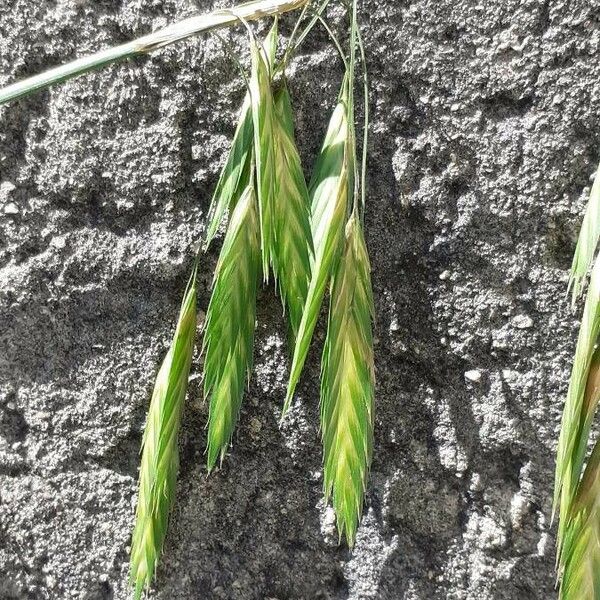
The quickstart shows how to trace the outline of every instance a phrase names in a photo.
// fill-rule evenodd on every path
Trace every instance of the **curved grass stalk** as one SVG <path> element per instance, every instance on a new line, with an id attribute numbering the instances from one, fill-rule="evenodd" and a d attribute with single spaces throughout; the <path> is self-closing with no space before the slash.
<path id="1" fill-rule="evenodd" d="M 349 545 L 353 545 L 361 513 L 373 448 L 374 384 L 375 380 L 372 327 L 374 311 L 368 255 L 358 215 L 353 213 L 346 226 L 344 251 L 333 278 L 327 336 L 323 353 L 321 376 L 321 424 L 324 453 L 324 489 L 326 501 L 332 496 L 340 538 L 345 535 Z"/>
<path id="2" fill-rule="evenodd" d="M 250 21 L 302 8 L 309 0 L 255 0 L 237 6 L 233 9 L 225 10 L 217 10 L 207 14 L 193 16 L 127 43 L 104 50 L 68 63 L 10 85 L 0 90 L 0 104 L 22 97 L 56 84 L 100 68 L 109 64 L 137 56 L 147 54 L 174 43 L 209 30 L 237 25 L 240 20 Z"/>
<path id="3" fill-rule="evenodd" d="M 260 231 L 254 189 L 249 183 L 233 211 L 215 272 L 214 285 L 206 317 L 203 345 L 204 359 L 204 395 L 210 399 L 207 451 L 207 467 L 210 472 L 219 460 L 223 460 L 231 439 L 238 417 L 246 382 L 251 370 L 255 324 L 257 283 L 260 266 Z"/>
<path id="4" fill-rule="evenodd" d="M 178 434 L 193 353 L 196 328 L 196 299 L 197 291 L 195 266 L 183 300 L 173 341 L 158 373 L 147 418 L 142 445 L 142 455 L 139 479 L 139 490 L 135 526 L 132 539 L 130 565 L 130 580 L 135 589 L 135 599 L 139 600 L 144 588 L 151 584 L 167 530 L 169 515 L 175 496 L 177 475 L 179 466 L 178 445 Z"/>

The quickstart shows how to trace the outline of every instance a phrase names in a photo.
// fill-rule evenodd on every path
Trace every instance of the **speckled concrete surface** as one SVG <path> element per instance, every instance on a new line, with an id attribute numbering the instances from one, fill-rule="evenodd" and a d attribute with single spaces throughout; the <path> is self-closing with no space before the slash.
<path id="1" fill-rule="evenodd" d="M 577 325 L 565 295 L 567 272 L 592 175 L 600 158 L 600 21 L 598 7 L 586 0 L 365 0 L 361 3 L 374 92 L 367 225 L 377 309 L 377 408 L 375 456 L 365 515 L 354 553 L 337 545 L 331 512 L 322 506 L 318 412 L 318 343 L 311 355 L 290 420 L 281 431 L 277 426 L 288 364 L 280 307 L 271 287 L 261 292 L 255 370 L 232 450 L 221 472 L 207 478 L 203 470 L 206 413 L 197 378 L 192 385 L 181 436 L 182 466 L 177 503 L 152 599 L 496 600 L 553 598 L 554 534 L 549 524 L 554 450 Z M 235 66 L 215 37 L 188 41 L 147 58 L 113 67 L 0 109 L 0 599 L 128 599 L 126 577 L 141 432 L 155 371 L 167 345 L 195 246 L 204 231 L 209 198 L 224 160 L 244 89 Z M 203 0 L 4 0 L 0 5 L 0 83 L 6 83 L 102 46 L 125 41 L 190 13 L 228 4 Z M 319 146 L 342 72 L 324 34 L 318 31 L 307 42 L 290 71 L 299 142 L 307 172 Z M 200 304 L 205 310 L 217 248 L 202 262 Z M 242 32 L 227 34 L 234 47 L 243 48 Z M 331 12 L 333 27 L 343 30 L 340 10 Z"/>

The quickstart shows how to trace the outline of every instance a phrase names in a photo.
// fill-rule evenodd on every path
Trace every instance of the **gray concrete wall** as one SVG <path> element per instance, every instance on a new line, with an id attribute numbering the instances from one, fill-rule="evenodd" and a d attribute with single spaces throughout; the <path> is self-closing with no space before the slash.
<path id="1" fill-rule="evenodd" d="M 207 478 L 203 469 L 207 411 L 197 378 L 191 386 L 181 434 L 182 465 L 174 515 L 152 599 L 492 600 L 553 598 L 554 534 L 550 527 L 553 458 L 577 326 L 565 295 L 567 274 L 592 175 L 600 158 L 600 23 L 597 4 L 582 0 L 366 0 L 361 3 L 373 87 L 367 226 L 376 302 L 377 409 L 375 453 L 364 518 L 354 553 L 337 544 L 331 512 L 322 506 L 318 405 L 319 346 L 325 333 L 321 323 L 290 420 L 277 428 L 288 365 L 280 306 L 271 286 L 260 293 L 255 369 L 232 450 L 221 471 Z M 167 347 L 194 250 L 204 231 L 209 200 L 228 147 L 244 88 L 235 66 L 215 37 L 186 42 L 149 58 L 115 66 L 0 109 L 0 599 L 124 599 L 141 432 L 157 365 Z M 200 0 L 4 0 L 0 5 L 0 83 L 9 82 L 102 46 L 125 41 L 193 12 L 229 3 Z M 342 72 L 325 35 L 319 30 L 307 42 L 290 71 L 301 151 L 307 172 L 320 144 Z M 201 263 L 200 307 L 206 308 L 218 244 Z M 227 34 L 234 47 L 243 48 L 243 33 Z M 332 25 L 342 32 L 341 10 L 332 11 Z"/>

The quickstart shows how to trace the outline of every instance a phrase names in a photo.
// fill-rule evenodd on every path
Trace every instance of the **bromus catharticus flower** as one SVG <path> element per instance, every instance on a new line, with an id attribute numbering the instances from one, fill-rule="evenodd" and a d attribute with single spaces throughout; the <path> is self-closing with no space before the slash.
<path id="1" fill-rule="evenodd" d="M 572 501 L 583 469 L 590 430 L 596 407 L 596 402 L 586 402 L 586 389 L 600 329 L 600 260 L 597 260 L 592 272 L 579 334 L 567 397 L 564 408 L 557 453 L 555 494 L 554 499 L 554 507 L 559 509 L 561 517 L 559 525 L 558 545 L 559 553 L 565 526 L 568 521 Z"/>
<path id="2" fill-rule="evenodd" d="M 249 95 L 246 95 L 240 113 L 240 118 L 234 136 L 231 148 L 225 165 L 222 170 L 212 199 L 210 211 L 210 220 L 206 235 L 205 248 L 209 246 L 215 235 L 227 211 L 232 211 L 240 194 L 248 180 L 249 174 L 250 157 L 252 152 L 253 136 L 253 126 Z"/>
<path id="3" fill-rule="evenodd" d="M 600 196 L 600 166 L 597 171 L 591 192 L 572 263 L 571 272 L 569 283 L 569 288 L 572 288 L 572 301 L 574 305 L 582 290 L 583 282 L 592 264 L 600 236 Z"/>
<path id="4" fill-rule="evenodd" d="M 270 266 L 274 258 L 273 250 L 275 245 L 274 230 L 275 157 L 274 130 L 275 112 L 271 81 L 272 71 L 272 64 L 266 50 L 252 36 L 250 41 L 251 49 L 252 71 L 249 83 L 250 100 L 253 119 L 254 133 L 254 152 L 256 164 L 256 183 L 260 222 L 262 267 L 264 280 L 268 281 Z M 270 35 L 276 40 L 276 23 Z"/>
<path id="5" fill-rule="evenodd" d="M 349 546 L 353 545 L 362 510 L 373 446 L 375 376 L 372 325 L 374 313 L 369 261 L 362 226 L 366 194 L 366 155 L 368 143 L 368 83 L 365 69 L 365 116 L 362 171 L 359 179 L 357 166 L 354 106 L 354 74 L 356 62 L 356 46 L 360 48 L 364 66 L 364 52 L 356 18 L 357 9 L 355 0 L 352 4 L 351 50 L 342 87 L 310 185 L 312 204 L 311 220 L 314 250 L 311 278 L 295 347 L 284 410 L 288 409 L 303 367 L 328 283 L 331 293 L 327 334 L 321 365 L 321 427 L 324 458 L 324 490 L 326 502 L 332 499 L 340 537 L 345 536 Z"/>
<path id="6" fill-rule="evenodd" d="M 207 464 L 209 472 L 224 457 L 232 437 L 252 363 L 257 291 L 261 271 L 266 282 L 272 269 L 289 324 L 293 356 L 284 414 L 297 386 L 328 285 L 331 299 L 321 378 L 321 424 L 324 452 L 324 487 L 326 498 L 333 500 L 340 532 L 352 546 L 361 513 L 373 445 L 374 371 L 372 331 L 373 307 L 369 263 L 362 226 L 365 198 L 368 101 L 366 88 L 362 177 L 357 173 L 354 110 L 354 76 L 357 46 L 366 62 L 356 19 L 356 0 L 350 3 L 352 16 L 349 59 L 322 16 L 330 0 L 313 0 L 311 22 L 299 31 L 312 0 L 255 0 L 230 9 L 193 17 L 134 41 L 61 66 L 0 90 L 0 104 L 116 61 L 155 50 L 201 32 L 242 22 L 249 31 L 251 66 L 248 89 L 230 151 L 212 199 L 204 248 L 208 247 L 227 212 L 230 218 L 216 268 L 205 324 L 202 351 L 204 358 L 204 395 L 209 401 Z M 184 297 L 173 342 L 158 374 L 144 432 L 135 528 L 132 539 L 130 576 L 137 600 L 154 578 L 175 493 L 178 464 L 177 439 L 193 351 L 196 322 L 197 262 Z M 332 38 L 347 70 L 312 177 L 307 187 L 294 137 L 293 114 L 285 74 L 289 59 L 316 23 L 321 22 Z M 277 21 L 263 45 L 257 42 L 247 21 L 303 7 L 282 60 L 276 63 Z"/>
<path id="7" fill-rule="evenodd" d="M 573 503 L 567 527 L 563 538 L 562 553 L 562 577 L 559 596 L 561 600 L 595 600 L 600 597 L 600 442 L 597 442 L 587 464 Z"/>
<path id="8" fill-rule="evenodd" d="M 349 181 L 352 171 L 349 140 L 348 102 L 349 88 L 348 79 L 345 78 L 337 104 L 331 117 L 323 145 L 315 165 L 309 191 L 311 202 L 311 223 L 314 257 L 311 268 L 311 278 L 301 319 L 296 338 L 283 414 L 283 417 L 289 408 L 307 356 L 312 337 L 319 315 L 325 292 L 341 253 L 344 224 L 347 216 Z"/>
<path id="9" fill-rule="evenodd" d="M 372 453 L 373 436 L 374 386 L 375 381 L 372 327 L 374 309 L 371 285 L 369 259 L 359 216 L 353 212 L 346 226 L 344 250 L 332 280 L 327 336 L 323 353 L 321 376 L 321 423 L 324 458 L 324 489 L 326 501 L 332 496 L 340 537 L 345 534 L 348 544 L 352 547 L 361 513 Z"/>
<path id="10" fill-rule="evenodd" d="M 170 347 L 158 373 L 144 431 L 139 479 L 139 492 L 134 530 L 131 547 L 130 578 L 135 590 L 135 598 L 140 599 L 144 586 L 150 586 L 166 534 L 170 510 L 174 502 L 179 464 L 178 435 L 194 347 L 196 325 L 197 267 L 196 263 L 185 293 L 175 333 Z"/>
<path id="11" fill-rule="evenodd" d="M 215 235 L 227 211 L 233 211 L 235 205 L 241 194 L 247 187 L 250 176 L 249 172 L 254 143 L 254 113 L 249 89 L 244 98 L 235 132 L 226 163 L 222 170 L 211 201 L 211 205 L 209 210 L 210 220 L 206 235 L 205 248 L 209 246 Z M 277 19 L 274 24 L 264 42 L 263 48 L 268 49 L 269 66 L 273 64 L 277 40 Z"/>
<path id="12" fill-rule="evenodd" d="M 260 230 L 256 197 L 253 184 L 249 182 L 232 213 L 216 269 L 211 298 L 206 316 L 203 346 L 204 358 L 204 395 L 210 398 L 207 450 L 207 467 L 209 471 L 214 468 L 218 460 L 222 460 L 229 445 L 238 416 L 246 383 L 251 371 L 255 325 L 256 299 L 260 262 Z"/>
<path id="13" fill-rule="evenodd" d="M 590 433 L 600 398 L 600 349 L 597 344 L 600 331 L 600 257 L 596 256 L 595 263 L 591 273 L 561 425 L 561 429 L 557 451 L 554 499 L 554 512 L 558 512 L 560 517 L 557 540 L 557 554 L 558 572 L 561 579 L 560 596 L 562 600 L 597 600 L 600 596 L 600 514 L 597 509 L 600 505 L 598 470 L 600 455 L 597 444 L 584 470 Z M 600 228 L 600 220 L 598 212 L 600 205 L 600 179 L 597 174 L 581 230 L 573 263 L 569 285 L 573 285 L 573 302 L 579 294 L 585 278 L 596 253 Z"/>
<path id="14" fill-rule="evenodd" d="M 294 140 L 294 127 L 290 96 L 285 81 L 275 97 L 275 110 L 273 143 L 275 148 L 274 231 L 274 240 L 273 253 L 275 273 L 282 302 L 287 311 L 292 348 L 298 333 L 309 286 L 311 270 L 311 261 L 313 249 L 309 210 L 309 195 L 299 155 Z"/>

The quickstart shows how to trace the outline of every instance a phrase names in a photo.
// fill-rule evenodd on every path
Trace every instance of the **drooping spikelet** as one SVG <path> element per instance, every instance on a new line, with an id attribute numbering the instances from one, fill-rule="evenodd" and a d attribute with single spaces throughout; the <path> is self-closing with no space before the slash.
<path id="1" fill-rule="evenodd" d="M 256 168 L 257 195 L 259 210 L 261 251 L 263 274 L 264 281 L 268 281 L 269 267 L 273 260 L 274 227 L 275 159 L 275 150 L 273 140 L 275 111 L 271 85 L 272 63 L 275 45 L 273 41 L 277 39 L 277 23 L 275 23 L 264 46 L 259 45 L 255 39 L 250 40 L 252 68 L 249 87 L 254 134 L 254 153 Z"/>
<path id="2" fill-rule="evenodd" d="M 275 153 L 274 238 L 273 254 L 279 291 L 284 305 L 287 311 L 291 334 L 289 339 L 293 344 L 299 329 L 310 280 L 312 248 L 312 237 L 310 225 L 309 197 L 299 155 L 294 140 L 294 130 L 289 93 L 285 83 L 275 97 L 274 137 Z"/>
<path id="3" fill-rule="evenodd" d="M 567 521 L 562 548 L 562 577 L 559 596 L 561 600 L 600 600 L 600 441 L 595 446 L 577 490 L 569 518 L 560 516 Z"/>
<path id="4" fill-rule="evenodd" d="M 254 188 L 250 184 L 239 200 L 231 216 L 215 273 L 213 289 L 206 317 L 203 345 L 204 358 L 204 395 L 210 399 L 207 452 L 207 466 L 209 471 L 213 469 L 218 459 L 223 459 L 230 441 L 238 416 L 247 379 L 251 370 L 255 323 L 257 283 L 260 266 L 260 230 Z"/>
<path id="5" fill-rule="evenodd" d="M 600 332 L 600 259 L 596 259 L 591 277 L 581 324 L 566 402 L 564 407 L 557 453 L 556 472 L 554 496 L 554 512 L 558 507 L 560 514 L 557 545 L 559 558 L 574 495 L 582 473 L 591 425 L 597 406 L 597 400 L 586 399 L 586 392 L 598 336 Z"/>
<path id="6" fill-rule="evenodd" d="M 321 377 L 321 423 L 324 457 L 324 490 L 327 501 L 332 496 L 340 537 L 345 534 L 348 544 L 352 547 L 361 513 L 372 453 L 374 403 L 374 364 L 372 322 L 374 313 L 369 260 L 362 230 L 358 217 L 353 213 L 346 226 L 344 251 L 333 278 L 327 336 L 323 353 Z"/>
<path id="7" fill-rule="evenodd" d="M 167 529 L 169 514 L 174 500 L 179 463 L 178 448 L 178 433 L 193 352 L 196 327 L 196 267 L 186 290 L 173 340 L 157 376 L 143 437 L 136 518 L 131 547 L 130 568 L 130 580 L 135 589 L 135 598 L 140 599 L 144 586 L 149 586 L 153 578 Z"/>
<path id="8" fill-rule="evenodd" d="M 227 161 L 221 172 L 218 182 L 213 195 L 209 211 L 210 221 L 206 236 L 205 247 L 209 246 L 221 223 L 226 211 L 232 212 L 237 201 L 248 185 L 251 158 L 254 142 L 253 109 L 249 91 L 244 98 L 238 122 Z M 273 69 L 277 39 L 277 19 L 264 42 L 263 46 L 268 54 L 269 68 Z"/>
<path id="9" fill-rule="evenodd" d="M 572 288 L 572 301 L 574 305 L 581 292 L 584 280 L 592 264 L 600 236 L 600 167 L 599 165 L 590 195 L 589 201 L 581 228 L 572 264 L 569 284 L 569 288 Z"/>
<path id="10" fill-rule="evenodd" d="M 305 362 L 312 336 L 320 311 L 325 291 L 339 259 L 343 243 L 344 224 L 346 220 L 353 160 L 353 150 L 350 140 L 348 113 L 348 87 L 346 78 L 336 107 L 331 118 L 322 149 L 316 163 L 309 190 L 311 201 L 311 224 L 314 252 L 314 258 L 311 270 L 311 278 L 304 309 L 297 335 L 283 413 L 288 409 Z"/>
<path id="11" fill-rule="evenodd" d="M 247 93 L 240 112 L 240 116 L 227 161 L 221 172 L 220 177 L 214 192 L 209 213 L 210 221 L 206 236 L 205 247 L 208 247 L 217 231 L 226 211 L 232 211 L 241 193 L 247 185 L 247 177 L 244 177 L 244 172 L 249 166 L 253 143 L 253 120 L 250 103 L 250 98 Z"/>

